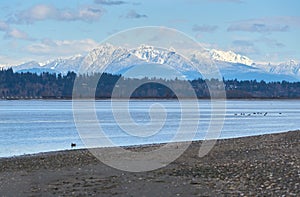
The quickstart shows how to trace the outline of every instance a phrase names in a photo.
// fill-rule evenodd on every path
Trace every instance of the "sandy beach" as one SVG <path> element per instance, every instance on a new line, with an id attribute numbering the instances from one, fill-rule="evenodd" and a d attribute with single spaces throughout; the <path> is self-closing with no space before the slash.
<path id="1" fill-rule="evenodd" d="M 233 139 L 219 140 L 210 153 L 202 158 L 198 157 L 198 153 L 201 141 L 193 142 L 186 152 L 168 166 L 153 171 L 137 173 L 120 171 L 105 165 L 95 158 L 89 151 L 84 149 L 43 153 L 0 159 L 0 196 L 7 196 L 257 196 L 300 196 L 300 131 L 291 131 L 283 133 Z M 140 147 L 131 147 L 136 151 L 146 151 L 154 148 L 159 145 Z"/>

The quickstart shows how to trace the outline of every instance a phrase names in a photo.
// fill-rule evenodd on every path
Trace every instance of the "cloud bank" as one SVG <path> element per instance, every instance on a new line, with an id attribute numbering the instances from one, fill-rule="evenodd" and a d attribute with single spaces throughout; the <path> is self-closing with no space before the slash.
<path id="1" fill-rule="evenodd" d="M 75 40 L 60 40 L 44 39 L 40 41 L 40 42 L 29 45 L 25 48 L 25 51 L 31 54 L 42 56 L 46 55 L 47 56 L 55 56 L 57 57 L 68 56 L 76 54 L 80 54 L 88 52 L 97 47 L 100 44 L 95 41 L 91 39 Z"/>
<path id="2" fill-rule="evenodd" d="M 235 31 L 252 32 L 263 33 L 281 32 L 285 32 L 290 31 L 291 27 L 295 27 L 300 26 L 300 18 L 298 17 L 286 17 L 282 16 L 284 17 L 275 17 L 261 18 L 238 21 L 231 24 L 230 25 L 227 29 L 228 32 Z"/>
<path id="3" fill-rule="evenodd" d="M 140 14 L 135 11 L 136 10 L 130 10 L 125 16 L 125 18 L 132 19 L 134 19 L 147 18 L 148 16 L 144 14 Z"/>
<path id="4" fill-rule="evenodd" d="M 16 28 L 11 28 L 10 25 L 3 21 L 0 21 L 0 31 L 5 32 L 4 38 L 22 39 L 25 40 L 32 40 L 27 33 L 24 32 Z"/>
<path id="5" fill-rule="evenodd" d="M 38 21 L 48 20 L 69 21 L 80 21 L 91 22 L 99 20 L 103 14 L 104 11 L 101 8 L 93 6 L 84 6 L 79 8 L 75 10 L 67 9 L 59 9 L 52 5 L 43 4 L 39 4 L 18 12 L 13 15 L 9 20 L 9 22 L 13 23 L 17 23 L 24 24 L 22 23 L 31 24 Z"/>
<path id="6" fill-rule="evenodd" d="M 118 5 L 127 4 L 127 2 L 120 0 L 95 0 L 94 2 L 97 4 L 105 5 L 109 6 L 114 5 Z"/>
<path id="7" fill-rule="evenodd" d="M 214 25 L 194 25 L 192 29 L 193 31 L 198 32 L 209 32 L 211 33 L 217 30 L 218 28 L 218 26 Z"/>

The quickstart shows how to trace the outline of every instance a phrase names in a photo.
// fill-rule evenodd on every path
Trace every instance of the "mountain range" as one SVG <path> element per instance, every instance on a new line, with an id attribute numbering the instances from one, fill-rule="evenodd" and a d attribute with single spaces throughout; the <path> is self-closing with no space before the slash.
<path id="1" fill-rule="evenodd" d="M 152 46 L 144 45 L 134 49 L 116 46 L 106 43 L 92 50 L 85 55 L 78 55 L 68 58 L 61 58 L 47 62 L 42 64 L 35 61 L 27 62 L 20 65 L 12 66 L 13 70 L 19 72 L 33 72 L 37 73 L 46 72 L 52 72 L 65 74 L 69 71 L 84 73 L 90 73 L 102 71 L 114 74 L 121 74 L 130 77 L 143 77 L 145 71 L 152 77 L 154 76 L 164 78 L 172 78 L 178 76 L 178 72 L 188 79 L 193 79 L 202 77 L 191 65 L 191 63 L 196 63 L 200 65 L 203 59 L 208 59 L 216 65 L 225 79 L 252 80 L 279 81 L 285 80 L 288 81 L 299 81 L 300 77 L 300 64 L 292 60 L 288 62 L 279 64 L 262 64 L 256 63 L 247 57 L 230 51 L 224 51 L 212 49 L 206 49 L 203 51 L 191 51 L 187 57 L 183 57 L 173 49 L 160 49 Z M 135 69 L 134 73 L 129 71 L 140 65 L 141 70 Z M 104 70 L 104 65 L 108 65 Z M 205 70 L 205 67 L 200 70 Z"/>

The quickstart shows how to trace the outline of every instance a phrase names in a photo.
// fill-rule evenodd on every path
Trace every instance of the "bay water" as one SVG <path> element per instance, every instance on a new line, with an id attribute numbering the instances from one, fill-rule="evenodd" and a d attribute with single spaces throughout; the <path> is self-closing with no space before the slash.
<path id="1" fill-rule="evenodd" d="M 71 143 L 76 143 L 76 148 L 86 148 L 87 146 L 81 138 L 76 126 L 73 115 L 72 100 L 0 100 L 0 157 L 9 157 L 19 155 L 60 150 L 71 149 Z M 161 128 L 152 135 L 146 137 L 142 135 L 146 130 L 140 129 L 141 136 L 136 136 L 126 132 L 116 121 L 112 109 L 111 100 L 100 100 L 95 102 L 95 110 L 98 122 L 106 136 L 115 146 L 122 146 L 161 143 L 172 142 L 175 135 L 179 127 L 183 124 L 184 128 L 195 128 L 195 118 L 198 121 L 195 135 L 192 140 L 200 140 L 205 138 L 210 124 L 212 115 L 211 106 L 212 101 L 206 100 L 198 100 L 200 114 L 190 114 L 190 119 L 186 119 L 182 120 L 182 110 L 178 101 L 174 100 L 131 100 L 129 103 L 129 108 L 119 109 L 117 110 L 127 110 L 135 124 L 145 126 L 151 122 L 151 115 L 149 111 L 153 105 L 157 104 L 163 107 L 165 111 L 166 118 Z M 300 129 L 300 100 L 227 100 L 225 111 L 218 112 L 224 115 L 223 124 L 219 138 L 232 138 L 282 132 Z M 189 129 L 186 130 L 186 137 L 184 133 L 180 139 L 185 142 L 188 138 Z M 86 129 L 88 130 L 91 123 L 86 121 Z M 101 140 L 99 140 L 98 146 L 107 146 L 105 143 L 101 145 Z M 117 101 L 121 104 L 128 101 Z M 76 101 L 79 102 L 92 102 L 90 101 Z M 190 113 L 195 113 L 192 109 Z M 190 106 L 191 109 L 195 106 Z"/>

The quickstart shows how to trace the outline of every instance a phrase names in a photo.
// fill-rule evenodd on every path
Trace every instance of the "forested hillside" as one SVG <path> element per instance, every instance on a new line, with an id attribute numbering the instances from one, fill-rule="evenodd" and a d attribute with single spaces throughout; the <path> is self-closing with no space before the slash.
<path id="1" fill-rule="evenodd" d="M 186 97 L 192 97 L 189 93 L 195 91 L 198 98 L 209 98 L 210 96 L 207 84 L 217 93 L 225 86 L 227 98 L 300 98 L 300 82 L 285 82 L 287 81 L 278 82 L 252 81 L 224 80 L 223 83 L 215 79 L 207 80 L 200 79 L 191 81 L 184 81 L 176 79 L 172 80 L 155 79 L 155 80 L 147 78 L 139 79 L 127 79 L 119 75 L 114 75 L 103 73 L 99 81 L 100 74 L 98 73 L 92 75 L 76 75 L 73 71 L 65 75 L 49 73 L 36 74 L 34 73 L 16 73 L 12 69 L 0 70 L 0 99 L 38 99 L 42 98 L 47 99 L 68 99 L 72 98 L 73 86 L 76 76 L 77 76 L 77 85 L 74 90 L 74 94 L 78 98 L 110 98 L 114 89 L 116 98 L 125 98 L 131 87 L 138 87 L 130 94 L 132 98 L 176 98 L 175 94 L 171 89 L 175 90 Z M 144 85 L 139 86 L 140 83 Z"/>

